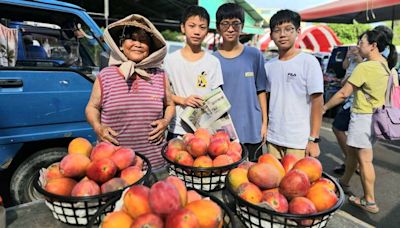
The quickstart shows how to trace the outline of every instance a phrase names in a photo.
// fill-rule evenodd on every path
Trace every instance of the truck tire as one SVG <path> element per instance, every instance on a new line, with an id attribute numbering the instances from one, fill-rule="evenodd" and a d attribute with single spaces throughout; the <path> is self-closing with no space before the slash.
<path id="1" fill-rule="evenodd" d="M 44 198 L 34 189 L 33 182 L 35 176 L 41 168 L 45 168 L 55 162 L 60 161 L 62 157 L 66 155 L 67 151 L 67 148 L 58 147 L 60 148 L 52 148 L 41 150 L 37 152 L 30 156 L 21 163 L 15 171 L 12 176 L 10 184 L 10 195 L 13 202 L 16 205 L 33 201 L 39 199 Z"/>

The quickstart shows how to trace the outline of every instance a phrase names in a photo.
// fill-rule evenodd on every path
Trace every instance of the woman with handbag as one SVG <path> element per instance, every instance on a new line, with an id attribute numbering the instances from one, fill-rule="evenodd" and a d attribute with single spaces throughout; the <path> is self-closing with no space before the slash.
<path id="1" fill-rule="evenodd" d="M 372 116 L 374 109 L 383 106 L 385 102 L 385 95 L 388 79 L 388 75 L 387 70 L 395 65 L 397 61 L 397 54 L 395 48 L 382 31 L 374 30 L 364 32 L 361 36 L 358 43 L 358 46 L 361 56 L 367 60 L 357 65 L 346 83 L 323 107 L 324 112 L 341 103 L 354 92 L 355 96 L 351 111 L 351 118 L 348 133 L 347 144 L 349 147 L 349 152 L 346 158 L 346 169 L 344 174 L 339 181 L 345 192 L 349 195 L 349 182 L 357 167 L 357 163 L 359 163 L 362 184 L 365 195 L 361 197 L 349 196 L 349 202 L 354 205 L 362 209 L 371 213 L 378 213 L 379 209 L 375 201 L 374 187 L 375 181 L 375 173 L 373 165 L 373 146 L 377 139 L 374 134 L 372 126 Z M 387 59 L 380 54 L 387 48 L 390 52 Z"/>

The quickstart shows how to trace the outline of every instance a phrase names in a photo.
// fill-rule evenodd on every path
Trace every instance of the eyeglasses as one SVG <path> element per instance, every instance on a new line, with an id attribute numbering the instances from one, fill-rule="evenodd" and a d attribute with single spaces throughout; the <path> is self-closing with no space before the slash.
<path id="1" fill-rule="evenodd" d="M 275 34 L 292 34 L 294 32 L 295 28 L 293 27 L 285 27 L 287 28 L 279 29 L 281 28 L 276 28 L 272 30 L 272 33 Z"/>
<path id="2" fill-rule="evenodd" d="M 239 31 L 241 27 L 242 23 L 238 21 L 235 21 L 231 23 L 226 21 L 225 22 L 221 22 L 220 24 L 220 28 L 223 32 L 224 31 L 228 30 L 231 25 L 232 27 L 235 31 Z"/>

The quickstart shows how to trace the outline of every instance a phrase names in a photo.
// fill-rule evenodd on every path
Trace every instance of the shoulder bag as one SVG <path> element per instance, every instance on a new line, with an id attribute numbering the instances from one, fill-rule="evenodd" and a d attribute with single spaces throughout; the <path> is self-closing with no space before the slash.
<path id="1" fill-rule="evenodd" d="M 393 106 L 393 98 L 398 99 L 400 96 L 400 89 L 397 82 L 397 87 L 393 85 L 395 85 L 394 80 L 398 81 L 398 75 L 396 70 L 392 70 L 391 73 L 384 64 L 382 64 L 386 71 L 389 75 L 389 78 L 385 95 L 385 104 L 381 107 L 375 109 L 372 116 L 373 129 L 375 134 L 377 138 L 389 140 L 400 140 L 400 108 Z"/>

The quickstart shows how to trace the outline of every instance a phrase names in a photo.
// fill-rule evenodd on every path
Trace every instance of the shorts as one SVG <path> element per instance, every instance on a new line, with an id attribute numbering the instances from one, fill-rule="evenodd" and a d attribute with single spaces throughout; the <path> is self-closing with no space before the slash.
<path id="1" fill-rule="evenodd" d="M 261 142 L 257 143 L 254 143 L 256 144 L 250 143 L 244 143 L 243 145 L 246 149 L 248 151 L 248 155 L 249 161 L 257 161 L 259 156 L 263 155 L 262 154 L 262 149 Z"/>
<path id="2" fill-rule="evenodd" d="M 177 138 L 183 136 L 180 134 L 176 134 L 169 131 L 168 131 L 166 140 L 169 141 L 172 139 Z"/>
<path id="3" fill-rule="evenodd" d="M 272 155 L 278 159 L 282 159 L 283 156 L 287 154 L 293 154 L 297 156 L 300 159 L 305 157 L 305 149 L 299 149 L 289 148 L 281 146 L 276 145 L 271 143 L 267 143 L 267 147 L 268 153 Z"/>
<path id="4" fill-rule="evenodd" d="M 337 113 L 333 122 L 332 125 L 334 128 L 340 131 L 348 131 L 349 127 L 350 118 L 351 112 L 351 108 L 343 109 L 342 107 L 338 113 Z"/>
<path id="5" fill-rule="evenodd" d="M 373 129 L 372 122 L 372 114 L 367 114 L 351 113 L 351 118 L 348 131 L 347 140 L 347 145 L 350 146 L 357 148 L 372 148 L 375 143 L 376 143 L 377 139 L 375 136 Z"/>

